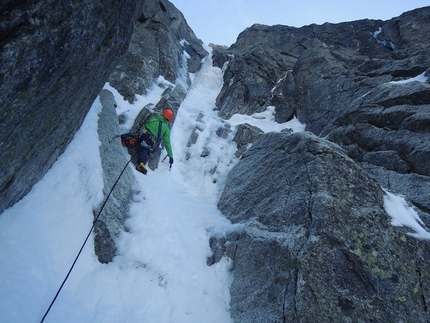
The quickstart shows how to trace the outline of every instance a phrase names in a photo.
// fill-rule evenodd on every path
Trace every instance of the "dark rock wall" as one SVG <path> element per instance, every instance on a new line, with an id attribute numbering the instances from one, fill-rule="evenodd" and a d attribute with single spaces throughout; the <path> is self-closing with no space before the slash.
<path id="1" fill-rule="evenodd" d="M 263 111 L 272 104 L 276 107 L 276 120 L 283 123 L 296 115 L 306 126 L 306 130 L 337 143 L 347 150 L 348 155 L 364 167 L 385 187 L 407 196 L 410 201 L 422 211 L 428 213 L 430 209 L 428 194 L 422 194 L 430 191 L 428 167 L 430 132 L 430 83 L 414 82 L 403 84 L 390 83 L 427 73 L 430 66 L 429 36 L 430 6 L 405 13 L 388 21 L 374 20 L 365 20 L 336 24 L 312 25 L 299 28 L 278 25 L 274 26 L 254 25 L 240 34 L 236 43 L 230 49 L 216 48 L 214 61 L 218 66 L 228 61 L 222 90 L 217 99 L 217 107 L 221 117 L 228 118 L 235 113 L 250 114 Z"/>
<path id="2" fill-rule="evenodd" d="M 430 7 L 406 13 L 389 21 L 365 20 L 336 24 L 312 25 L 299 28 L 278 25 L 268 26 L 256 24 L 242 32 L 230 49 L 224 50 L 217 48 L 215 60 L 219 66 L 223 61 L 230 60 L 224 76 L 224 86 L 216 101 L 220 117 L 228 118 L 236 112 L 250 114 L 264 110 L 269 105 L 277 105 L 277 120 L 282 123 L 295 114 L 308 125 L 310 131 L 319 134 L 325 124 L 333 120 L 340 112 L 350 108 L 350 101 L 366 93 L 378 84 L 405 77 L 413 77 L 429 69 L 428 50 L 425 45 L 429 42 L 428 26 L 427 22 L 430 17 Z"/>
<path id="3" fill-rule="evenodd" d="M 426 226 L 430 228 L 430 178 L 427 162 L 430 156 L 430 82 L 393 83 L 423 74 L 428 78 L 430 64 L 429 37 L 430 6 L 409 12 L 389 21 L 367 20 L 337 24 L 311 25 L 300 28 L 254 25 L 240 34 L 236 43 L 228 49 L 215 47 L 213 63 L 222 68 L 227 63 L 222 90 L 217 99 L 218 115 L 226 119 L 235 113 L 252 114 L 275 105 L 277 122 L 284 122 L 296 116 L 307 125 L 305 134 L 271 133 L 256 136 L 250 141 L 255 141 L 230 173 L 218 205 L 220 209 L 232 222 L 244 224 L 244 230 L 216 239 L 210 264 L 220 258 L 219 252 L 233 259 L 233 282 L 231 288 L 231 311 L 233 320 L 240 322 L 429 322 L 428 305 L 430 282 L 424 274 L 428 269 L 429 243 L 409 236 L 409 228 L 391 226 L 391 218 L 385 213 L 382 187 L 403 195 L 416 209 Z"/>
<path id="4" fill-rule="evenodd" d="M 231 311 L 234 322 L 427 322 L 430 318 L 427 307 L 430 283 L 425 273 L 429 268 L 427 260 L 430 255 L 429 244 L 408 236 L 409 229 L 391 226 L 391 217 L 383 209 L 383 192 L 378 183 L 360 167 L 338 146 L 307 132 L 291 134 L 285 133 L 266 133 L 256 141 L 230 173 L 218 205 L 221 211 L 234 223 L 242 223 L 245 227 L 234 240 L 228 242 L 235 245 L 234 262 L 234 279 L 231 286 Z"/>
<path id="5" fill-rule="evenodd" d="M 104 184 L 103 193 L 106 203 L 102 203 L 94 212 L 94 216 L 98 218 L 94 230 L 94 242 L 95 252 L 98 258 L 101 263 L 109 263 L 117 253 L 116 240 L 121 232 L 125 230 L 125 222 L 128 217 L 129 205 L 132 198 L 133 191 L 134 177 L 128 164 L 128 160 L 124 157 L 123 148 L 120 143 L 119 132 L 118 117 L 115 110 L 116 104 L 113 93 L 105 89 L 100 92 L 99 99 L 102 106 L 102 110 L 99 115 L 98 128 L 99 138 L 101 142 L 100 149 L 100 154 L 103 172 L 103 180 Z"/>
<path id="6" fill-rule="evenodd" d="M 122 55 L 127 49 L 134 23 L 142 11 L 144 0 L 134 1 L 58 1 L 2 1 L 0 5 L 0 120 L 2 126 L 0 130 L 0 158 L 3 170 L 0 174 L 0 212 L 22 198 L 45 173 L 64 150 L 81 124 L 88 110 Z"/>
<path id="7" fill-rule="evenodd" d="M 202 47 L 202 41 L 197 38 L 187 23 L 181 12 L 168 1 L 146 1 L 143 11 L 135 25 L 128 50 L 124 58 L 116 67 L 109 79 L 110 84 L 114 87 L 130 102 L 134 102 L 136 94 L 144 94 L 157 77 L 162 76 L 173 84 L 179 79 L 184 82 L 183 86 L 187 87 L 190 83 L 188 72 L 194 73 L 201 68 L 201 60 L 209 53 Z M 182 61 L 183 52 L 187 53 L 190 57 L 188 61 Z"/>

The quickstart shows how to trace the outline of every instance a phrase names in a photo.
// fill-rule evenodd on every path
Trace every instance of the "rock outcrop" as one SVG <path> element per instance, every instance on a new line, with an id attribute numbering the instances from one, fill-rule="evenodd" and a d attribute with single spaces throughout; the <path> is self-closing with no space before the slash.
<path id="1" fill-rule="evenodd" d="M 220 116 L 228 118 L 236 112 L 250 114 L 263 111 L 268 105 L 276 105 L 278 122 L 286 122 L 294 114 L 307 124 L 312 132 L 319 134 L 324 125 L 336 118 L 343 111 L 357 108 L 350 101 L 365 94 L 376 86 L 386 82 L 415 76 L 429 69 L 426 45 L 429 39 L 426 26 L 430 13 L 430 8 L 426 7 L 406 13 L 389 21 L 371 20 L 363 20 L 336 24 L 312 25 L 299 28 L 278 25 L 270 26 L 256 24 L 242 32 L 230 49 L 216 48 L 214 61 L 219 66 L 229 61 L 224 77 L 224 85 L 217 101 Z"/>
<path id="2" fill-rule="evenodd" d="M 426 260 L 430 255 L 430 245 L 407 235 L 408 230 L 402 227 L 393 227 L 384 207 L 383 192 L 379 184 L 337 145 L 307 132 L 293 134 L 284 132 L 265 134 L 258 139 L 231 171 L 218 205 L 219 209 L 234 223 L 242 223 L 245 227 L 227 246 L 234 251 L 234 279 L 230 290 L 232 319 L 237 322 L 427 322 L 430 318 L 427 308 L 430 285 L 430 281 L 424 273 L 430 269 Z"/>
<path id="3" fill-rule="evenodd" d="M 190 83 L 188 72 L 194 73 L 200 69 L 202 59 L 209 53 L 202 47 L 202 41 L 197 38 L 187 23 L 181 12 L 168 1 L 146 1 L 143 11 L 135 25 L 129 48 L 121 63 L 117 65 L 109 80 L 110 84 L 114 87 L 130 102 L 135 102 L 135 94 L 145 94 L 147 89 L 152 85 L 155 79 L 161 76 L 174 85 L 179 81 L 183 83 L 183 87 L 187 88 Z"/>
<path id="4" fill-rule="evenodd" d="M 3 1 L 0 5 L 0 59 L 2 63 L 0 67 L 0 118 L 2 126 L 0 132 L 0 158 L 3 170 L 0 175 L 0 213 L 25 195 L 31 188 L 46 172 L 64 150 L 81 124 L 89 109 L 122 55 L 127 50 L 134 23 L 142 12 L 144 0 L 132 1 L 114 1 L 96 2 L 79 0 L 71 2 L 41 1 L 24 2 Z"/>
<path id="5" fill-rule="evenodd" d="M 429 82 L 430 52 L 426 45 L 430 40 L 428 26 L 430 6 L 405 13 L 388 21 L 364 20 L 336 24 L 312 25 L 299 28 L 278 25 L 274 26 L 254 25 L 240 34 L 235 44 L 230 49 L 216 48 L 214 62 L 220 66 L 228 63 L 224 76 L 224 86 L 216 101 L 220 117 L 228 118 L 235 113 L 251 114 L 263 111 L 269 106 L 276 106 L 276 120 L 283 123 L 296 115 L 306 126 L 306 130 L 337 143 L 347 150 L 348 155 L 372 173 L 381 185 L 404 195 L 423 212 L 428 213 L 430 209 L 429 200 L 424 192 L 430 192 L 428 164 L 430 135 L 430 86 Z M 404 83 L 409 79 L 420 76 L 419 81 Z"/>
<path id="6" fill-rule="evenodd" d="M 123 147 L 120 145 L 118 119 L 117 114 L 115 110 L 116 104 L 113 94 L 107 90 L 102 90 L 99 96 L 100 102 L 102 106 L 102 110 L 99 115 L 98 128 L 99 138 L 101 142 L 100 149 L 100 154 L 102 163 L 104 187 L 103 192 L 105 200 L 98 209 L 94 210 L 94 217 L 97 218 L 94 229 L 94 242 L 95 252 L 98 258 L 101 263 L 108 263 L 112 261 L 113 257 L 117 255 L 116 239 L 121 232 L 125 230 L 125 222 L 128 217 L 129 205 L 129 201 L 132 200 L 134 177 L 122 152 Z"/>
<path id="7" fill-rule="evenodd" d="M 231 288 L 231 306 L 233 319 L 238 322 L 429 322 L 428 305 L 430 282 L 423 274 L 427 269 L 426 259 L 430 257 L 429 243 L 407 235 L 408 229 L 391 226 L 391 219 L 385 211 L 382 187 L 403 195 L 416 209 L 425 224 L 430 226 L 430 178 L 427 161 L 430 156 L 430 135 L 429 32 L 430 6 L 409 12 L 388 21 L 366 20 L 336 24 L 313 25 L 301 27 L 253 25 L 240 34 L 236 43 L 227 49 L 220 47 L 214 48 L 214 65 L 225 68 L 224 85 L 217 99 L 218 115 L 227 119 L 235 113 L 254 114 L 275 105 L 277 122 L 285 122 L 296 116 L 305 124 L 307 132 L 298 134 L 270 133 L 250 138 L 254 142 L 230 173 L 218 205 L 220 209 L 232 222 L 244 225 L 244 230 L 224 237 L 214 237 L 210 244 L 214 255 L 207 260 L 210 266 L 223 254 L 233 259 L 233 282 Z"/>

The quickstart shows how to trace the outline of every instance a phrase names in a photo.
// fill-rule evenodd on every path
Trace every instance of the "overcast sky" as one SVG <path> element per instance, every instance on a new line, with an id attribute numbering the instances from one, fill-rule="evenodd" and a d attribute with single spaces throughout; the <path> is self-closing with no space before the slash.
<path id="1" fill-rule="evenodd" d="M 240 32 L 255 23 L 270 25 L 281 24 L 295 27 L 299 27 L 313 23 L 322 24 L 326 22 L 335 23 L 357 20 L 365 18 L 387 20 L 398 16 L 404 12 L 430 5 L 428 0 L 358 0 L 354 1 L 348 0 L 253 0 L 170 0 L 184 15 L 189 25 L 196 35 L 206 44 L 212 43 L 229 46 L 234 43 Z"/>

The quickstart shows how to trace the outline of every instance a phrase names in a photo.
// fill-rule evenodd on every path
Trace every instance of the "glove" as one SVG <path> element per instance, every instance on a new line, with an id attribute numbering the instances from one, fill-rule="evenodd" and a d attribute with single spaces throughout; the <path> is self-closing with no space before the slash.
<path id="1" fill-rule="evenodd" d="M 173 164 L 174 160 L 173 157 L 170 157 L 169 160 L 169 164 Z"/>

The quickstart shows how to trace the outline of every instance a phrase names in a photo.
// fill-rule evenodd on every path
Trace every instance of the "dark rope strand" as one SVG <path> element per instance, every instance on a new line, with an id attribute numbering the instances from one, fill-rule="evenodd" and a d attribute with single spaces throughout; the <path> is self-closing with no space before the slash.
<path id="1" fill-rule="evenodd" d="M 121 134 L 115 136 L 109 141 L 109 145 L 114 139 L 121 137 Z"/>
<path id="2" fill-rule="evenodd" d="M 76 263 L 92 232 L 99 217 L 100 217 L 101 213 L 105 206 L 113 190 L 117 184 L 119 180 L 123 174 L 126 168 L 131 161 L 135 154 L 136 154 L 137 150 L 136 150 L 126 164 L 115 182 L 102 205 L 102 206 L 96 217 L 90 230 L 73 263 L 66 276 L 58 290 L 49 307 L 45 313 L 40 323 L 43 323 L 47 315 L 50 311 L 58 296 L 63 287 L 72 271 Z"/>

